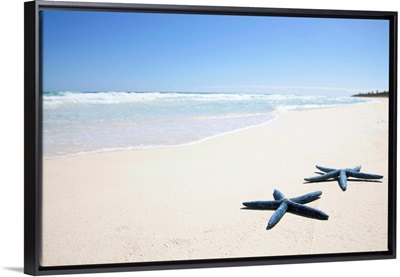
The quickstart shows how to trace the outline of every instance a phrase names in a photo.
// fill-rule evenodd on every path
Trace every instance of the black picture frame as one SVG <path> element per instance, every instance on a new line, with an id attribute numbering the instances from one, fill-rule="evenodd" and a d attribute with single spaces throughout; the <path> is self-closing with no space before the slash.
<path id="1" fill-rule="evenodd" d="M 396 259 L 396 204 L 397 132 L 397 12 L 375 11 L 329 10 L 236 7 L 200 6 L 137 4 L 60 2 L 32 1 L 25 3 L 25 53 L 25 87 L 24 102 L 25 110 L 24 137 L 25 141 L 24 166 L 24 273 L 31 275 L 43 275 L 85 273 L 118 272 L 149 270 L 183 269 L 192 268 L 267 265 L 297 263 L 308 263 L 342 261 L 389 259 Z M 43 267 L 40 263 L 41 227 L 41 206 L 42 134 L 41 79 L 42 75 L 41 58 L 40 23 L 39 11 L 44 10 L 53 10 L 110 11 L 158 13 L 207 14 L 257 16 L 319 17 L 326 18 L 381 19 L 387 19 L 390 25 L 389 56 L 389 147 L 388 159 L 389 163 L 388 216 L 388 251 L 378 252 L 347 253 L 311 255 L 302 255 L 267 257 L 256 257 L 176 261 L 86 265 L 57 266 Z"/>

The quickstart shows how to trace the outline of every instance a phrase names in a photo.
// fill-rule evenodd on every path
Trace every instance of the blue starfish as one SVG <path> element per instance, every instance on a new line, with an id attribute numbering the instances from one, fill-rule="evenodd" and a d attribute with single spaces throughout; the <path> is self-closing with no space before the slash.
<path id="1" fill-rule="evenodd" d="M 321 191 L 312 192 L 298 197 L 292 198 L 286 198 L 279 190 L 275 189 L 273 195 L 275 200 L 267 201 L 259 201 L 243 202 L 243 204 L 247 209 L 266 210 L 276 210 L 272 216 L 269 221 L 266 229 L 268 230 L 274 227 L 280 220 L 287 211 L 299 215 L 322 220 L 327 220 L 329 216 L 324 212 L 314 208 L 308 206 L 302 205 L 318 199 L 319 199 L 322 193 Z"/>
<path id="2" fill-rule="evenodd" d="M 360 166 L 353 168 L 338 169 L 328 168 L 320 166 L 315 166 L 320 170 L 326 173 L 319 176 L 317 176 L 303 179 L 306 181 L 311 182 L 316 182 L 323 181 L 327 180 L 331 178 L 339 178 L 339 185 L 344 192 L 347 188 L 347 177 L 351 177 L 365 179 L 379 179 L 383 178 L 383 176 L 375 174 L 362 173 L 360 172 L 361 168 L 361 166 Z"/>

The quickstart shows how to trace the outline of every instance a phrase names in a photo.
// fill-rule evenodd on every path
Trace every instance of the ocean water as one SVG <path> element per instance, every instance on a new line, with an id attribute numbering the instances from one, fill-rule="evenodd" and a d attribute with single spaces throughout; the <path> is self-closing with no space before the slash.
<path id="1" fill-rule="evenodd" d="M 197 142 L 217 135 L 269 122 L 274 119 L 282 112 L 304 109 L 319 108 L 329 106 L 355 104 L 369 100 L 349 97 L 280 95 L 239 93 L 181 93 L 139 92 L 43 92 L 43 149 L 44 157 L 48 158 L 108 151 L 167 147 Z"/>

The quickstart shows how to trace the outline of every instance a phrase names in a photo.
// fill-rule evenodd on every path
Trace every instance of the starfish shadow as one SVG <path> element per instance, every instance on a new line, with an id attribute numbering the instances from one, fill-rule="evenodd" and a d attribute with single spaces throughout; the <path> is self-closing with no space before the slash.
<path id="1" fill-rule="evenodd" d="M 382 183 L 382 181 L 376 180 L 362 179 L 358 179 L 348 178 L 347 181 L 358 183 L 364 183 L 362 182 L 371 183 Z M 339 182 L 339 178 L 334 178 L 332 179 L 320 181 L 317 183 L 330 183 L 335 181 Z M 302 183 L 305 184 L 311 184 L 316 183 L 311 181 L 306 181 Z"/>

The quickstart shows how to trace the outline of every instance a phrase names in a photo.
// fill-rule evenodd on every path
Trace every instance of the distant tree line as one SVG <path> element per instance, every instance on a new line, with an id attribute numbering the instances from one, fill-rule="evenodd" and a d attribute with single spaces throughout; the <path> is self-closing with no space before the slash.
<path id="1" fill-rule="evenodd" d="M 389 97 L 389 92 L 387 91 L 379 92 L 378 90 L 375 92 L 373 91 L 365 93 L 359 93 L 351 96 L 354 97 Z"/>

